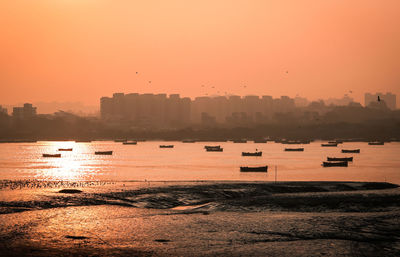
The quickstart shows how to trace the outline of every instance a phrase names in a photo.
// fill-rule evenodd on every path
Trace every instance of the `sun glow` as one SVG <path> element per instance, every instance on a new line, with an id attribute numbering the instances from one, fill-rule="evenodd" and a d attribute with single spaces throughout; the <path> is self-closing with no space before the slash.
<path id="1" fill-rule="evenodd" d="M 87 152 L 88 148 L 87 144 L 78 144 L 74 142 L 49 142 L 43 151 L 43 153 L 50 153 L 52 154 L 57 153 L 61 153 L 61 158 L 43 158 L 46 164 L 50 168 L 41 170 L 43 171 L 37 175 L 48 180 L 85 180 L 89 178 L 88 173 L 84 171 L 84 167 L 85 158 L 83 158 L 83 154 Z M 72 148 L 72 151 L 58 151 L 63 148 Z"/>

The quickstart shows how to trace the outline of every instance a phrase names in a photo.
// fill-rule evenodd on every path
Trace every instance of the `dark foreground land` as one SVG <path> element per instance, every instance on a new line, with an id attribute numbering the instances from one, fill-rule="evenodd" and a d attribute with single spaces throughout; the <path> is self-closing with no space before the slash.
<path id="1" fill-rule="evenodd" d="M 227 256 L 400 256 L 400 190 L 396 185 L 385 183 L 344 182 L 296 182 L 264 183 L 212 182 L 127 183 L 108 186 L 71 188 L 57 187 L 57 183 L 29 182 L 8 182 L 2 184 L 0 191 L 0 256 Z M 35 189 L 31 189 L 36 183 L 42 184 Z"/>

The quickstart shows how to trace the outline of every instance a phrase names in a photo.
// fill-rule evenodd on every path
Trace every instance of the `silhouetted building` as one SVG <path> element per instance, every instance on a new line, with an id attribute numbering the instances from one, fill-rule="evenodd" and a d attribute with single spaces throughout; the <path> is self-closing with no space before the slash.
<path id="1" fill-rule="evenodd" d="M 330 98 L 326 100 L 325 99 L 325 104 L 329 105 L 342 106 L 346 106 L 355 101 L 354 100 L 354 99 L 350 97 L 347 94 L 342 97 L 343 98 L 336 99 L 338 98 Z"/>
<path id="2" fill-rule="evenodd" d="M 368 93 L 365 94 L 365 106 L 367 107 L 371 105 L 371 103 L 384 101 L 386 105 L 389 109 L 394 110 L 396 109 L 396 95 L 389 92 L 390 93 L 383 94 L 379 92 L 374 94 Z M 379 101 L 378 101 L 378 97 L 379 97 Z M 376 104 L 373 105 L 376 106 Z"/>
<path id="3" fill-rule="evenodd" d="M 13 110 L 12 117 L 18 119 L 28 119 L 33 117 L 36 116 L 36 107 L 33 107 L 32 104 L 26 103 L 25 103 L 23 107 L 14 107 Z"/>
<path id="4" fill-rule="evenodd" d="M 4 114 L 8 114 L 7 109 L 2 107 L 0 104 L 0 113 Z"/>
<path id="5" fill-rule="evenodd" d="M 202 114 L 201 112 L 201 123 L 202 125 L 207 127 L 211 127 L 216 125 L 216 118 L 212 116 L 211 116 L 207 113 L 203 112 Z"/>
<path id="6" fill-rule="evenodd" d="M 133 93 L 129 94 L 119 93 L 114 93 L 112 98 L 108 97 L 102 97 L 100 100 L 100 108 L 101 118 L 106 121 L 114 123 L 128 123 L 133 126 L 142 127 L 180 127 L 190 123 L 191 106 L 191 102 L 190 98 L 180 98 L 180 94 L 172 94 L 168 98 L 166 94 L 143 94 Z"/>
<path id="7" fill-rule="evenodd" d="M 309 103 L 308 99 L 306 98 L 301 97 L 297 96 L 294 99 L 294 100 L 296 107 L 306 107 Z"/>

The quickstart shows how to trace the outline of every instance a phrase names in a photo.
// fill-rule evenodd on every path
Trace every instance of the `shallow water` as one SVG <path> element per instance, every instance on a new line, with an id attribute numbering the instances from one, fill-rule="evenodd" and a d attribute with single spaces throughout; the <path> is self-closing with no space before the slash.
<path id="1" fill-rule="evenodd" d="M 277 174 L 277 181 L 384 181 L 400 184 L 400 142 L 386 143 L 382 146 L 372 146 L 362 142 L 354 142 L 341 144 L 336 147 L 321 147 L 322 141 L 304 145 L 286 145 L 269 142 L 265 144 L 256 144 L 251 142 L 244 144 L 236 144 L 229 142 L 201 142 L 193 143 L 167 142 L 176 146 L 172 149 L 160 149 L 158 145 L 167 143 L 154 141 L 140 142 L 136 145 L 123 145 L 119 143 L 104 141 L 97 141 L 89 143 L 78 143 L 64 142 L 8 143 L 0 144 L 0 179 L 22 179 L 59 180 L 80 181 L 97 180 L 126 181 L 130 180 L 151 181 L 231 180 L 242 181 L 274 181 Z M 354 156 L 354 161 L 347 167 L 340 167 L 322 168 L 321 163 L 328 157 Z M 269 173 L 239 173 L 239 166 L 269 165 Z M 58 153 L 58 148 L 73 148 L 73 152 L 61 152 L 62 158 L 43 158 L 42 153 Z M 241 151 L 253 151 L 257 149 L 263 151 L 263 157 L 241 157 Z M 203 149 L 205 145 L 220 145 L 224 148 L 224 152 L 207 152 Z M 305 147 L 305 152 L 284 152 L 284 147 Z M 342 154 L 340 149 L 356 149 L 361 148 L 361 154 Z M 112 150 L 113 156 L 105 156 L 94 155 L 94 151 L 105 151 Z"/>

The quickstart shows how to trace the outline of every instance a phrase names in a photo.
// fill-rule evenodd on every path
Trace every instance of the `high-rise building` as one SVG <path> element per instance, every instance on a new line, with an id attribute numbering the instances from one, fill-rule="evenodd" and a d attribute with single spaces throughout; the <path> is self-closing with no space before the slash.
<path id="1" fill-rule="evenodd" d="M 36 107 L 33 107 L 33 105 L 29 103 L 25 103 L 23 107 L 13 107 L 13 111 L 12 116 L 17 119 L 28 119 L 33 117 L 36 116 Z"/>
<path id="2" fill-rule="evenodd" d="M 131 124 L 132 126 L 147 127 L 179 127 L 184 125 L 190 123 L 191 109 L 191 102 L 190 98 L 180 98 L 180 94 L 172 94 L 168 98 L 166 94 L 143 94 L 133 93 L 129 94 L 119 93 L 115 93 L 112 98 L 108 97 L 102 97 L 100 100 L 100 108 L 101 118 L 104 120 L 117 123 L 122 122 Z"/>
<path id="3" fill-rule="evenodd" d="M 179 94 L 172 94 L 168 96 L 165 94 L 140 94 L 134 93 L 128 94 L 120 93 L 116 93 L 111 97 L 102 97 L 100 100 L 101 119 L 116 123 L 122 122 L 133 126 L 144 127 L 180 127 L 185 126 L 191 123 L 200 124 L 223 124 L 227 122 L 230 124 L 240 124 L 245 125 L 253 123 L 261 123 L 272 119 L 274 113 L 278 112 L 282 113 L 294 111 L 295 106 L 294 99 L 284 96 L 275 100 L 270 96 L 262 96 L 250 95 L 243 97 L 232 95 L 233 96 L 197 97 L 192 101 L 190 98 L 181 98 Z"/>

